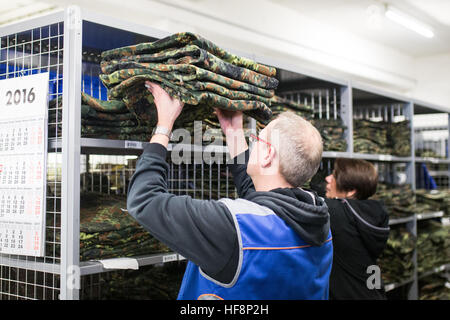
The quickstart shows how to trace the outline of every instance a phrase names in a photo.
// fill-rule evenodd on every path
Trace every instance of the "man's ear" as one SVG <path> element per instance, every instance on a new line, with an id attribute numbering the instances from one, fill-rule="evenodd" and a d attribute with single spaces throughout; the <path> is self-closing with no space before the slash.
<path id="1" fill-rule="evenodd" d="M 261 162 L 261 166 L 262 168 L 266 168 L 270 166 L 274 163 L 276 154 L 275 148 L 272 146 L 269 147 L 268 146 Z"/>

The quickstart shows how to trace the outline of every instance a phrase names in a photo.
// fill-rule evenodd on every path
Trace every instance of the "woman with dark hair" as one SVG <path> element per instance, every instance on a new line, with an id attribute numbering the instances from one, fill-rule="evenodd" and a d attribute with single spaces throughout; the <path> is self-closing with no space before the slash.
<path id="1" fill-rule="evenodd" d="M 376 192 L 378 175 L 374 166 L 366 160 L 337 158 L 334 167 L 332 174 L 326 177 L 326 202 L 329 208 L 331 229 L 332 233 L 334 250 L 332 271 L 330 277 L 330 290 L 329 295 L 330 299 L 386 299 L 377 262 L 378 256 L 382 253 L 389 235 L 388 215 L 382 204 L 375 200 L 367 200 Z"/>

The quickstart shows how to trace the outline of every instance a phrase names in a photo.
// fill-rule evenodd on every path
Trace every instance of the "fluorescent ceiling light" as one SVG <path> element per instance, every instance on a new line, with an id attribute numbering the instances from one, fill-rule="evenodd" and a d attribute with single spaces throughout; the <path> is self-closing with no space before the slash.
<path id="1" fill-rule="evenodd" d="M 391 6 L 387 6 L 385 13 L 386 17 L 395 22 L 425 37 L 430 38 L 434 37 L 434 34 L 431 28 L 423 23 L 412 17 L 396 9 Z"/>

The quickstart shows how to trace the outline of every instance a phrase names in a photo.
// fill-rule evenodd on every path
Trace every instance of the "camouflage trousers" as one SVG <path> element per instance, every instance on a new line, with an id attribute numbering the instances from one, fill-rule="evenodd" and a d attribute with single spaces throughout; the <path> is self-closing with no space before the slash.
<path id="1" fill-rule="evenodd" d="M 164 50 L 153 54 L 147 54 L 123 57 L 119 60 L 101 61 L 101 67 L 103 74 L 110 74 L 116 71 L 126 69 L 142 69 L 155 68 L 155 64 L 180 65 L 188 64 L 189 65 L 194 65 L 198 67 L 239 81 L 246 82 L 261 88 L 270 89 L 276 88 L 278 84 L 278 79 L 264 75 L 248 69 L 231 64 L 194 45 L 189 45 L 181 48 Z"/>
<path id="2" fill-rule="evenodd" d="M 184 32 L 182 33 L 177 33 L 156 41 L 148 43 L 144 43 L 110 50 L 102 52 L 102 60 L 106 61 L 137 55 L 157 53 L 167 49 L 184 47 L 188 45 L 194 45 L 208 52 L 226 62 L 237 66 L 245 68 L 270 77 L 275 76 L 276 72 L 275 68 L 260 64 L 250 59 L 232 54 L 219 47 L 210 41 L 192 33 Z"/>

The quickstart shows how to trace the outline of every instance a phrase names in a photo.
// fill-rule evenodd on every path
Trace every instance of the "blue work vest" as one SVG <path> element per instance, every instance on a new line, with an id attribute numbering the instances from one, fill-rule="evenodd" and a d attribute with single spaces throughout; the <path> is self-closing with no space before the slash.
<path id="1" fill-rule="evenodd" d="M 248 300 L 253 299 L 264 300 L 287 299 L 312 299 L 317 300 L 328 299 L 329 280 L 332 264 L 333 249 L 330 230 L 326 242 L 320 246 L 311 246 L 306 243 L 279 217 L 270 209 L 244 199 L 221 199 L 227 206 L 233 217 L 237 232 L 240 250 L 238 267 L 233 280 L 229 283 L 221 283 L 205 274 L 200 268 L 191 262 L 188 263 L 178 297 L 179 300 L 214 299 Z"/>

